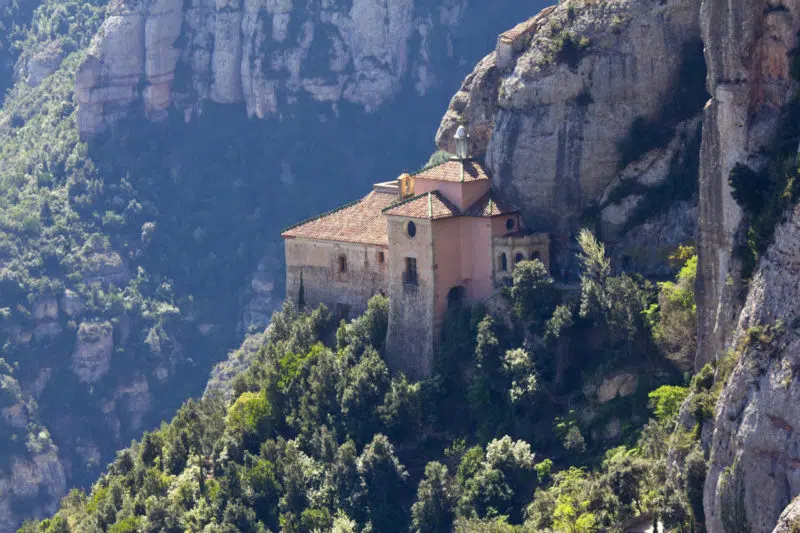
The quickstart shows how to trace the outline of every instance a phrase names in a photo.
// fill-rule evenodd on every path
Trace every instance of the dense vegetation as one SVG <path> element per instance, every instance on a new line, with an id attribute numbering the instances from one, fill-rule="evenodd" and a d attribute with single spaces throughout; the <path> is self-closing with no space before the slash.
<path id="1" fill-rule="evenodd" d="M 580 235 L 583 268 L 579 293 L 558 291 L 539 261 L 517 264 L 503 311 L 493 316 L 480 308 L 451 309 L 438 351 L 436 376 L 416 384 L 388 371 L 382 359 L 388 316 L 388 301 L 376 295 L 363 316 L 337 326 L 328 309 L 298 310 L 290 301 L 274 316 L 262 346 L 247 369 L 233 380 L 230 400 L 217 393 L 186 403 L 173 420 L 121 452 L 88 495 L 73 490 L 53 518 L 23 526 L 21 532 L 290 531 L 530 531 L 589 532 L 617 529 L 625 519 L 651 512 L 671 527 L 687 527 L 696 511 L 694 485 L 675 487 L 666 483 L 666 454 L 680 404 L 688 392 L 658 339 L 672 340 L 694 304 L 687 282 L 696 264 L 688 250 L 681 253 L 685 266 L 676 283 L 656 289 L 643 280 L 612 273 L 603 246 L 586 231 Z M 599 402 L 591 391 L 594 381 L 624 368 L 638 376 L 637 392 Z M 648 421 L 647 398 L 653 415 Z"/>
<path id="2" fill-rule="evenodd" d="M 497 0 L 484 18 L 478 9 L 466 11 L 463 25 L 448 43 L 431 40 L 431 56 L 444 58 L 436 70 L 437 80 L 425 98 L 406 86 L 393 103 L 372 114 L 343 104 L 332 117 L 329 105 L 305 100 L 282 111 L 283 120 L 250 121 L 240 106 L 204 105 L 199 117 L 187 124 L 179 110 L 159 125 L 142 120 L 139 108 L 107 135 L 91 140 L 78 138 L 73 76 L 106 13 L 106 0 L 0 0 L 0 271 L 0 352 L 14 374 L 3 373 L 4 404 L 26 416 L 12 420 L 0 416 L 0 455 L 7 461 L 30 461 L 53 450 L 50 466 L 65 465 L 68 486 L 89 486 L 116 449 L 173 414 L 184 399 L 201 394 L 210 368 L 249 331 L 262 328 L 275 303 L 258 293 L 251 313 L 254 274 L 263 288 L 274 282 L 276 295 L 282 294 L 279 231 L 288 224 L 353 199 L 374 181 L 389 179 L 426 154 L 443 105 L 477 58 L 493 45 L 496 33 L 516 22 L 532 7 L 508 0 Z M 94 382 L 80 382 L 73 361 L 82 341 L 102 334 L 114 337 L 108 372 Z M 48 498 L 34 492 L 10 502 L 15 516 L 28 516 Z M 8 464 L 0 464 L 0 479 L 10 479 Z M 138 386 L 140 395 L 129 400 L 127 394 Z M 327 49 L 319 62 L 327 68 Z M 67 295 L 74 311 L 65 312 Z M 394 127 L 403 122 L 402 136 Z"/>

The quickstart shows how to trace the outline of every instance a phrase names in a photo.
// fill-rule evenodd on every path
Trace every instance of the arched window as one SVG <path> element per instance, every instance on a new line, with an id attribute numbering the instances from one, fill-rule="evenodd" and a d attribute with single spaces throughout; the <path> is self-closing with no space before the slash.
<path id="1" fill-rule="evenodd" d="M 540 260 L 541 258 L 540 252 L 538 251 L 533 251 L 531 254 L 530 259 L 533 260 Z"/>
<path id="2" fill-rule="evenodd" d="M 524 255 L 521 253 L 517 253 L 515 256 L 515 265 L 520 262 L 524 260 Z"/>
<path id="3" fill-rule="evenodd" d="M 340 255 L 338 260 L 339 266 L 339 272 L 342 273 L 346 273 L 347 271 L 347 259 L 345 255 Z"/>
<path id="4" fill-rule="evenodd" d="M 415 237 L 416 233 L 416 226 L 414 222 L 410 220 L 407 224 L 406 229 L 407 235 L 411 238 Z"/>
<path id="5" fill-rule="evenodd" d="M 502 252 L 499 256 L 499 270 L 504 272 L 508 270 L 507 257 L 506 253 Z"/>
<path id="6" fill-rule="evenodd" d="M 515 222 L 513 218 L 509 218 L 506 222 L 506 227 L 509 231 L 513 230 L 515 226 Z"/>

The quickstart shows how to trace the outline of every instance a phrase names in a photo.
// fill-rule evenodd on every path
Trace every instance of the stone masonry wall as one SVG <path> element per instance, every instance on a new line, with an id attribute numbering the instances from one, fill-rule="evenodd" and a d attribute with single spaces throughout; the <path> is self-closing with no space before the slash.
<path id="1" fill-rule="evenodd" d="M 366 311 L 368 299 L 380 292 L 387 293 L 388 253 L 386 248 L 366 245 L 294 239 L 287 239 L 285 244 L 287 276 L 287 298 L 296 303 L 299 297 L 300 277 L 302 271 L 305 303 L 309 308 L 313 308 L 323 302 L 333 313 L 344 310 L 345 305 L 351 318 Z M 339 260 L 343 255 L 346 259 L 347 271 L 340 273 Z M 378 259 L 379 251 L 384 253 L 383 264 Z"/>
<path id="2" fill-rule="evenodd" d="M 405 232 L 405 224 L 409 219 L 389 217 L 389 240 L 392 244 L 389 257 L 389 292 L 390 306 L 389 327 L 387 341 L 387 363 L 392 370 L 401 371 L 414 380 L 430 375 L 432 368 L 434 338 L 434 273 L 432 224 L 428 221 L 415 219 L 416 235 L 413 239 Z M 417 285 L 403 283 L 405 257 L 414 257 L 417 261 Z"/>

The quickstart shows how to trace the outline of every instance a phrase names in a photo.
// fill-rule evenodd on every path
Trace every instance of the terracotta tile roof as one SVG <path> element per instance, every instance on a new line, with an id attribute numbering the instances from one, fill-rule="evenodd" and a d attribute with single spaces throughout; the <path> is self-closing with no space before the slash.
<path id="1" fill-rule="evenodd" d="M 434 191 L 412 197 L 385 208 L 384 213 L 390 216 L 402 216 L 412 218 L 419 218 L 432 220 L 436 220 L 459 216 L 458 208 L 448 200 L 438 191 Z"/>
<path id="2" fill-rule="evenodd" d="M 440 164 L 421 171 L 413 176 L 417 179 L 424 179 L 453 182 L 460 182 L 462 179 L 462 163 L 464 168 L 463 177 L 464 181 L 472 181 L 489 179 L 486 169 L 478 162 L 473 160 L 469 160 L 462 162 L 458 160 L 450 160 Z"/>
<path id="3" fill-rule="evenodd" d="M 388 228 L 386 219 L 381 212 L 397 200 L 397 195 L 373 191 L 362 199 L 329 212 L 299 223 L 287 229 L 281 234 L 283 238 L 295 238 L 344 242 L 382 246 L 388 246 Z"/>
<path id="4" fill-rule="evenodd" d="M 492 198 L 491 192 L 488 192 L 468 208 L 464 213 L 465 216 L 476 217 L 490 217 L 517 213 L 519 210 L 509 203 Z"/>

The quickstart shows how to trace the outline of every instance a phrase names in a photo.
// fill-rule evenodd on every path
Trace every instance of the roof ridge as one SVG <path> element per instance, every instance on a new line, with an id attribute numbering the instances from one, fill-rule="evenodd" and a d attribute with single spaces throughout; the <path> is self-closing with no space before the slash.
<path id="1" fill-rule="evenodd" d="M 422 193 L 403 199 L 402 199 L 397 202 L 393 203 L 386 207 L 381 210 L 383 213 L 394 208 L 399 207 L 415 200 L 419 199 L 430 193 Z"/>
<path id="2" fill-rule="evenodd" d="M 428 219 L 433 220 L 435 219 L 432 213 L 432 197 L 436 197 L 443 205 L 453 213 L 453 216 L 462 216 L 463 214 L 461 210 L 437 189 L 432 191 L 426 192 L 410 197 L 382 209 L 383 214 L 412 202 L 423 199 L 427 197 L 428 201 L 428 213 L 429 211 Z"/>
<path id="3" fill-rule="evenodd" d="M 493 188 L 491 188 L 479 198 L 464 210 L 464 215 L 472 217 L 499 216 L 505 214 L 501 212 L 496 215 L 492 215 L 493 205 L 500 211 L 507 209 L 511 212 L 520 212 L 520 209 L 512 203 L 497 197 L 499 196 Z M 488 214 L 485 214 L 487 208 L 489 209 Z M 477 212 L 482 214 L 475 214 Z"/>

